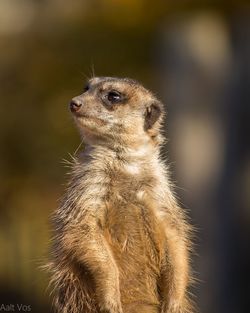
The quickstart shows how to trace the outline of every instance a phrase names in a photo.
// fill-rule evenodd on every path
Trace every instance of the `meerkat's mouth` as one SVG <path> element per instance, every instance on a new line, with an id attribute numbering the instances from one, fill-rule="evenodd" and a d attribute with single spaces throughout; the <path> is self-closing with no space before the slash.
<path id="1" fill-rule="evenodd" d="M 85 113 L 80 113 L 76 112 L 74 115 L 77 120 L 79 120 L 80 123 L 87 124 L 89 125 L 90 123 L 93 124 L 100 126 L 106 125 L 108 123 L 102 119 L 92 116 L 89 115 Z"/>

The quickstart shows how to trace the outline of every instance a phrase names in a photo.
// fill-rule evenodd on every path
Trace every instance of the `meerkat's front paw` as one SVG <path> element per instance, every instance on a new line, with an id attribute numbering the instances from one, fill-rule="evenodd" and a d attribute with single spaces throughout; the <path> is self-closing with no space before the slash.
<path id="1" fill-rule="evenodd" d="M 185 301 L 182 303 L 183 302 L 173 301 L 169 301 L 171 302 L 167 304 L 165 303 L 164 302 L 162 308 L 161 313 L 191 313 L 192 311 L 191 307 L 189 303 Z"/>
<path id="2" fill-rule="evenodd" d="M 103 313 L 123 313 L 122 307 L 120 301 L 113 300 L 111 299 L 107 299 L 100 307 L 100 311 Z"/>

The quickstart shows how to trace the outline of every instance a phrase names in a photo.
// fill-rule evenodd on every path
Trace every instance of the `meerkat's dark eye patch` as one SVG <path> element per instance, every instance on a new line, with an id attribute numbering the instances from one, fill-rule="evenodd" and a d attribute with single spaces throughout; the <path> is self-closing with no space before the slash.
<path id="1" fill-rule="evenodd" d="M 107 108 L 113 110 L 116 106 L 117 105 L 122 104 L 125 102 L 126 98 L 124 94 L 116 90 L 107 90 L 109 91 L 105 91 L 101 96 L 101 98 L 103 102 Z"/>
<path id="2" fill-rule="evenodd" d="M 151 128 L 159 118 L 161 116 L 162 112 L 161 104 L 157 102 L 155 102 L 146 108 L 145 116 L 145 120 L 144 129 L 147 130 Z"/>
<path id="3" fill-rule="evenodd" d="M 109 91 L 106 95 L 107 100 L 111 103 L 114 104 L 112 103 L 117 103 L 122 101 L 123 97 L 121 93 L 115 90 L 111 90 L 113 91 Z"/>

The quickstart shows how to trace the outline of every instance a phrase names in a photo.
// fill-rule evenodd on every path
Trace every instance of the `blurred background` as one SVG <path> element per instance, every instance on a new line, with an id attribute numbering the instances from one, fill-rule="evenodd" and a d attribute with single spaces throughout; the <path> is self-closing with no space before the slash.
<path id="1" fill-rule="evenodd" d="M 59 197 L 63 193 L 67 170 L 62 163 L 62 159 L 69 159 L 81 142 L 67 108 L 70 99 L 81 92 L 87 78 L 93 75 L 130 77 L 138 80 L 153 91 L 166 105 L 167 111 L 166 132 L 169 139 L 166 150 L 174 179 L 178 184 L 177 193 L 197 230 L 195 242 L 196 254 L 193 259 L 194 270 L 199 281 L 193 291 L 200 313 L 234 313 L 249 312 L 250 276 L 249 272 L 250 256 L 250 153 L 249 149 L 250 117 L 250 6 L 248 1 L 164 0 L 70 0 L 0 0 L 0 147 L 1 151 L 0 166 L 0 304 L 26 304 L 31 306 L 31 312 L 50 312 L 50 298 L 47 289 L 48 277 L 39 267 L 48 256 L 49 236 L 49 215 L 57 207 Z"/>

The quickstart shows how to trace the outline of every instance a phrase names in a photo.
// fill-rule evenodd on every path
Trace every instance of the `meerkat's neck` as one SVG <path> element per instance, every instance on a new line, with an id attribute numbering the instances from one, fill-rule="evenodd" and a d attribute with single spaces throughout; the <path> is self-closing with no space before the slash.
<path id="1" fill-rule="evenodd" d="M 111 146 L 97 145 L 87 145 L 82 155 L 83 156 L 82 161 L 87 165 L 95 166 L 97 163 L 100 169 L 103 164 L 103 167 L 108 166 L 109 168 L 126 165 L 133 164 L 137 164 L 139 167 L 139 164 L 146 166 L 148 164 L 160 162 L 160 149 L 149 142 L 146 141 L 134 146 L 128 146 L 120 145 L 109 147 Z"/>
<path id="2" fill-rule="evenodd" d="M 82 166 L 82 170 L 86 173 L 85 178 L 90 181 L 92 186 L 94 181 L 101 185 L 103 181 L 107 182 L 110 178 L 114 181 L 119 181 L 120 177 L 124 180 L 124 173 L 127 179 L 135 179 L 143 184 L 143 182 L 153 178 L 155 182 L 155 187 L 159 186 L 164 189 L 164 185 L 168 186 L 167 168 L 164 162 L 161 160 L 159 147 L 149 142 L 143 142 L 135 147 L 125 147 L 124 145 L 110 148 L 110 147 L 98 145 L 99 146 L 86 146 L 81 162 Z M 162 190 L 157 190 L 156 193 L 164 194 Z"/>

